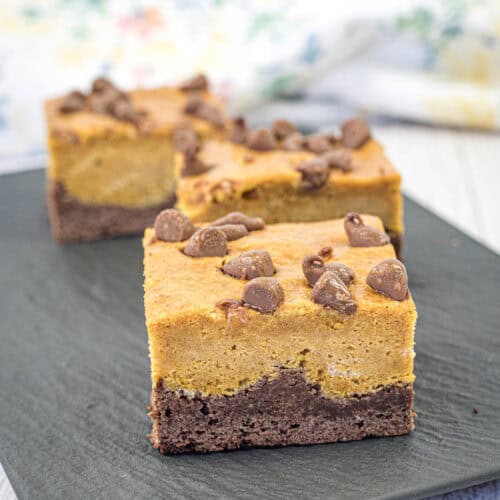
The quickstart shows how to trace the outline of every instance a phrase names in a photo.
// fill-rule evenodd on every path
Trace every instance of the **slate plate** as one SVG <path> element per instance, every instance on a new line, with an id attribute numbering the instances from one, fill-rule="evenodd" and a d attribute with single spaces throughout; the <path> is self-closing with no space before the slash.
<path id="1" fill-rule="evenodd" d="M 410 436 L 341 444 L 221 453 L 205 456 L 161 457 L 144 438 L 150 429 L 145 409 L 149 396 L 149 364 L 142 300 L 142 252 L 139 238 L 61 247 L 50 240 L 44 207 L 42 171 L 0 177 L 0 327 L 0 448 L 2 462 L 19 498 L 150 498 L 167 497 L 206 498 L 352 498 L 425 496 L 500 477 L 500 357 L 499 308 L 500 258 L 412 202 L 406 201 L 406 260 L 419 317 L 417 332 L 416 431 Z"/>

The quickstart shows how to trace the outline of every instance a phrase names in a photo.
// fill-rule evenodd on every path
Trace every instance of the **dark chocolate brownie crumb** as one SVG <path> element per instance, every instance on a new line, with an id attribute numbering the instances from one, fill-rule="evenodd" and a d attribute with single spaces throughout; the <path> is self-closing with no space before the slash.
<path id="1" fill-rule="evenodd" d="M 304 149 L 305 145 L 305 138 L 300 132 L 296 132 L 286 137 L 281 144 L 281 148 L 286 151 L 298 151 Z"/>
<path id="2" fill-rule="evenodd" d="M 341 125 L 342 135 L 342 143 L 345 147 L 352 148 L 358 148 L 368 141 L 370 137 L 370 131 L 367 123 L 363 120 L 359 118 L 355 118 L 346 121 Z"/>
<path id="3" fill-rule="evenodd" d="M 69 113 L 80 111 L 84 109 L 86 105 L 86 95 L 79 91 L 72 91 L 64 98 L 59 107 L 59 111 L 64 114 Z"/>
<path id="4" fill-rule="evenodd" d="M 245 305 L 262 313 L 272 313 L 280 306 L 284 299 L 284 292 L 282 286 L 276 278 L 268 277 L 257 277 L 248 282 L 244 288 L 242 298 Z"/>
<path id="5" fill-rule="evenodd" d="M 245 225 L 239 224 L 227 224 L 223 225 L 217 226 L 217 228 L 224 232 L 228 241 L 233 241 L 241 238 L 248 235 L 249 233 Z"/>
<path id="6" fill-rule="evenodd" d="M 214 227 L 208 227 L 197 231 L 192 235 L 184 249 L 184 254 L 196 258 L 201 257 L 224 256 L 227 252 L 227 239 L 225 233 L 219 229 Z"/>
<path id="7" fill-rule="evenodd" d="M 308 191 L 317 190 L 323 187 L 327 182 L 330 175 L 330 171 L 325 161 L 320 158 L 312 158 L 314 159 L 307 160 L 297 165 L 296 170 L 300 172 L 302 177 L 299 188 L 302 191 Z"/>
<path id="8" fill-rule="evenodd" d="M 479 412 L 479 410 L 478 409 L 474 407 L 472 410 L 473 414 L 478 414 Z"/>
<path id="9" fill-rule="evenodd" d="M 270 254 L 264 250 L 250 250 L 239 255 L 233 258 L 224 264 L 222 268 L 224 273 L 241 280 L 251 280 L 258 277 L 269 277 L 273 275 L 275 270 Z"/>
<path id="10" fill-rule="evenodd" d="M 270 130 L 265 128 L 261 128 L 248 133 L 247 146 L 251 149 L 258 151 L 269 151 L 277 148 L 277 144 L 276 140 L 274 136 Z"/>
<path id="11" fill-rule="evenodd" d="M 245 119 L 242 117 L 235 117 L 232 121 L 228 135 L 230 141 L 239 144 L 245 144 L 247 137 L 248 130 L 247 128 Z"/>
<path id="12" fill-rule="evenodd" d="M 314 134 L 306 137 L 305 143 L 307 150 L 308 150 L 316 154 L 322 154 L 330 150 L 333 146 L 330 139 L 330 136 L 326 134 Z"/>
<path id="13" fill-rule="evenodd" d="M 207 78 L 204 74 L 200 73 L 193 77 L 188 79 L 184 81 L 179 85 L 179 89 L 186 92 L 197 91 L 208 91 L 209 83 Z"/>
<path id="14" fill-rule="evenodd" d="M 408 279 L 406 269 L 402 262 L 396 259 L 386 259 L 379 263 L 371 269 L 366 279 L 366 283 L 377 292 L 398 301 L 402 301 L 408 297 Z"/>
<path id="15" fill-rule="evenodd" d="M 265 223 L 263 219 L 259 217 L 251 217 L 241 212 L 231 212 L 226 215 L 212 222 L 211 226 L 219 226 L 229 224 L 241 224 L 245 226 L 249 231 L 253 231 L 262 229 L 265 227 Z"/>
<path id="16" fill-rule="evenodd" d="M 196 229 L 188 217 L 178 210 L 173 208 L 161 211 L 157 216 L 154 225 L 154 227 L 157 239 L 169 242 L 174 242 L 183 241 L 191 237 L 195 233 Z"/>
<path id="17" fill-rule="evenodd" d="M 345 172 L 352 171 L 352 154 L 350 150 L 345 148 L 337 148 L 339 149 L 334 149 L 325 153 L 321 156 L 327 163 L 330 168 L 337 168 Z"/>
<path id="18" fill-rule="evenodd" d="M 319 279 L 314 286 L 312 292 L 312 298 L 314 302 L 349 315 L 353 315 L 358 308 L 345 284 L 341 280 L 336 273 L 327 270 Z"/>
<path id="19" fill-rule="evenodd" d="M 298 132 L 297 128 L 294 124 L 289 121 L 285 120 L 274 120 L 272 127 L 272 131 L 277 140 L 282 140 L 294 133 Z"/>
<path id="20" fill-rule="evenodd" d="M 354 247 L 361 247 L 382 246 L 390 243 L 390 239 L 387 234 L 373 227 L 365 225 L 359 214 L 351 212 L 347 214 L 344 220 L 344 227 L 349 240 L 349 244 Z"/>

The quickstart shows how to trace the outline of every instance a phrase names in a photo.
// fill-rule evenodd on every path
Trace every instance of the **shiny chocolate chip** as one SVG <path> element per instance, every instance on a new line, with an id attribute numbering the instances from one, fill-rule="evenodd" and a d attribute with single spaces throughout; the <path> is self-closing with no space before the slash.
<path id="1" fill-rule="evenodd" d="M 241 212 L 231 212 L 226 215 L 212 222 L 211 226 L 219 226 L 227 224 L 241 224 L 245 226 L 249 231 L 253 231 L 262 229 L 265 227 L 265 223 L 263 219 L 259 217 L 251 217 Z"/>
<path id="2" fill-rule="evenodd" d="M 270 129 L 262 128 L 249 132 L 247 140 L 247 146 L 251 149 L 259 151 L 269 151 L 277 148 L 277 144 L 276 140 Z"/>
<path id="3" fill-rule="evenodd" d="M 308 191 L 317 190 L 323 187 L 327 182 L 330 175 L 330 171 L 325 161 L 320 158 L 312 158 L 314 159 L 307 160 L 299 164 L 295 169 L 300 172 L 302 178 L 299 187 L 300 191 Z"/>
<path id="4" fill-rule="evenodd" d="M 117 91 L 117 89 L 113 83 L 108 79 L 103 77 L 97 77 L 93 82 L 91 88 L 91 92 L 94 93 L 100 93 L 111 90 L 116 91 Z"/>
<path id="5" fill-rule="evenodd" d="M 301 133 L 297 132 L 286 137 L 281 144 L 281 148 L 286 151 L 298 151 L 304 149 L 305 143 L 305 138 Z"/>
<path id="6" fill-rule="evenodd" d="M 203 104 L 204 102 L 203 98 L 202 98 L 198 96 L 194 96 L 194 97 L 189 98 L 186 102 L 184 106 L 184 112 L 187 114 L 197 114 L 198 111 Z"/>
<path id="7" fill-rule="evenodd" d="M 206 102 L 203 102 L 196 112 L 196 116 L 201 119 L 206 121 L 217 127 L 222 127 L 224 124 L 224 118 L 222 112 L 215 106 Z"/>
<path id="8" fill-rule="evenodd" d="M 333 253 L 333 247 L 331 246 L 327 246 L 322 248 L 321 248 L 318 253 L 319 256 L 323 258 L 331 257 Z"/>
<path id="9" fill-rule="evenodd" d="M 86 95 L 79 91 L 73 91 L 64 98 L 59 107 L 59 111 L 62 113 L 71 113 L 79 111 L 84 109 L 86 104 Z"/>
<path id="10" fill-rule="evenodd" d="M 248 132 L 245 119 L 242 117 L 237 117 L 233 119 L 228 134 L 229 141 L 239 144 L 245 144 L 247 137 L 247 132 Z"/>
<path id="11" fill-rule="evenodd" d="M 200 73 L 193 77 L 185 80 L 179 85 L 179 89 L 185 92 L 198 91 L 208 91 L 209 83 L 207 78 L 204 74 Z"/>
<path id="12" fill-rule="evenodd" d="M 406 269 L 402 262 L 394 258 L 390 258 L 382 261 L 372 268 L 366 278 L 366 283 L 377 292 L 398 301 L 402 301 L 408 297 L 408 279 Z"/>
<path id="13" fill-rule="evenodd" d="M 285 120 L 274 120 L 272 127 L 272 131 L 277 140 L 282 140 L 294 133 L 298 132 L 297 128 L 294 124 L 289 121 Z"/>
<path id="14" fill-rule="evenodd" d="M 217 226 L 217 228 L 224 232 L 228 241 L 233 241 L 241 238 L 248 235 L 249 232 L 245 226 L 241 224 L 227 224 L 223 225 Z"/>
<path id="15" fill-rule="evenodd" d="M 154 227 L 157 239 L 170 242 L 174 242 L 183 241 L 191 237 L 195 233 L 196 229 L 188 217 L 178 210 L 176 209 L 165 209 L 156 216 Z"/>
<path id="16" fill-rule="evenodd" d="M 330 168 L 337 168 L 345 172 L 352 170 L 352 154 L 349 149 L 341 148 L 337 148 L 339 149 L 334 149 L 323 154 L 321 158 L 325 160 Z"/>
<path id="17" fill-rule="evenodd" d="M 284 292 L 282 286 L 276 278 L 268 277 L 257 277 L 247 283 L 243 290 L 243 301 L 245 305 L 262 313 L 271 313 L 278 309 L 284 299 Z"/>
<path id="18" fill-rule="evenodd" d="M 390 239 L 387 234 L 373 227 L 365 225 L 359 214 L 355 213 L 348 213 L 344 220 L 344 226 L 350 245 L 354 247 L 361 247 L 382 246 L 390 243 Z"/>
<path id="19" fill-rule="evenodd" d="M 313 134 L 315 135 L 308 136 L 305 141 L 306 149 L 316 154 L 321 154 L 326 152 L 330 150 L 333 146 L 330 139 L 330 136 L 326 134 Z"/>
<path id="20" fill-rule="evenodd" d="M 184 152 L 184 160 L 181 172 L 181 177 L 187 177 L 199 175 L 204 173 L 211 169 L 212 165 L 207 164 L 199 158 L 197 150 L 188 150 Z"/>
<path id="21" fill-rule="evenodd" d="M 185 254 L 192 257 L 200 257 L 223 256 L 227 254 L 227 239 L 225 233 L 217 228 L 213 227 L 208 227 L 197 231 L 192 235 L 184 249 Z"/>
<path id="22" fill-rule="evenodd" d="M 335 273 L 344 284 L 348 287 L 353 281 L 355 277 L 355 273 L 351 268 L 344 264 L 337 262 L 330 262 L 325 265 L 325 271 L 329 271 Z"/>
<path id="23" fill-rule="evenodd" d="M 198 135 L 195 130 L 189 127 L 177 127 L 173 132 L 172 138 L 175 149 L 182 152 L 198 152 L 200 145 L 200 143 Z"/>
<path id="24" fill-rule="evenodd" d="M 341 125 L 342 135 L 342 143 L 345 147 L 352 148 L 358 148 L 368 141 L 370 137 L 370 131 L 367 123 L 362 119 L 358 118 L 354 118 L 346 121 Z"/>
<path id="25" fill-rule="evenodd" d="M 323 259 L 318 255 L 311 255 L 305 257 L 302 262 L 302 270 L 308 282 L 309 286 L 313 287 L 325 271 L 325 265 Z"/>
<path id="26" fill-rule="evenodd" d="M 224 264 L 222 268 L 224 273 L 236 278 L 244 280 L 251 280 L 258 277 L 269 277 L 273 275 L 275 271 L 273 263 L 270 254 L 264 250 L 250 250 L 239 255 L 233 258 Z"/>
<path id="27" fill-rule="evenodd" d="M 357 306 L 345 284 L 341 280 L 334 272 L 326 271 L 318 280 L 314 286 L 312 292 L 312 298 L 315 303 L 331 308 L 343 313 L 350 315 L 354 314 L 357 309 Z"/>

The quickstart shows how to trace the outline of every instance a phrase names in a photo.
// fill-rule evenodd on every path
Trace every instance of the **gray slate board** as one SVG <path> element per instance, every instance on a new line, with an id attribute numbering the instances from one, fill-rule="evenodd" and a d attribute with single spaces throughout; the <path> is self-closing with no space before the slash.
<path id="1" fill-rule="evenodd" d="M 43 201 L 43 175 L 42 171 L 0 177 L 0 335 L 0 458 L 19 498 L 157 498 L 161 497 L 208 498 L 392 498 L 425 496 L 500 477 L 500 258 L 412 202 L 406 199 L 406 262 L 418 311 L 416 373 L 416 431 L 410 436 L 341 444 L 170 457 L 161 457 L 145 439 L 150 427 L 146 412 L 150 388 L 148 352 L 142 301 L 142 251 L 139 237 L 90 244 L 59 246 L 50 239 Z"/>

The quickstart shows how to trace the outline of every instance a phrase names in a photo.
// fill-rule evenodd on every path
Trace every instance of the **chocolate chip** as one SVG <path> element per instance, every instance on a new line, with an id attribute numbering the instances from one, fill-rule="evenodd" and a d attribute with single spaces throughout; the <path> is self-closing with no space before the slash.
<path id="1" fill-rule="evenodd" d="M 330 150 L 333 146 L 330 140 L 330 136 L 325 134 L 313 134 L 315 135 L 308 136 L 305 140 L 306 149 L 316 154 L 321 154 L 326 152 Z"/>
<path id="2" fill-rule="evenodd" d="M 110 90 L 117 91 L 117 89 L 113 83 L 108 79 L 103 77 L 99 77 L 93 81 L 91 88 L 91 92 L 94 93 L 99 93 Z"/>
<path id="3" fill-rule="evenodd" d="M 308 282 L 309 286 L 313 287 L 322 275 L 326 272 L 332 272 L 348 287 L 354 279 L 354 271 L 346 265 L 337 262 L 333 262 L 325 264 L 320 255 L 312 255 L 304 258 L 302 264 L 302 270 Z"/>
<path id="4" fill-rule="evenodd" d="M 353 247 L 361 247 L 382 246 L 390 243 L 390 239 L 388 235 L 381 231 L 373 227 L 365 225 L 359 214 L 355 213 L 348 213 L 344 220 L 344 227 L 349 240 L 349 244 Z"/>
<path id="5" fill-rule="evenodd" d="M 349 148 L 358 148 L 364 144 L 370 137 L 370 131 L 367 123 L 363 120 L 359 118 L 356 118 L 345 121 L 341 126 L 342 134 L 342 144 Z"/>
<path id="6" fill-rule="evenodd" d="M 59 111 L 62 113 L 72 113 L 84 109 L 86 102 L 86 95 L 79 91 L 73 91 L 64 98 L 59 107 Z"/>
<path id="7" fill-rule="evenodd" d="M 316 255 L 311 255 L 304 258 L 302 262 L 302 270 L 308 282 L 309 286 L 313 287 L 318 280 L 323 274 L 325 271 L 325 265 L 323 260 L 320 256 Z"/>
<path id="8" fill-rule="evenodd" d="M 319 279 L 314 286 L 312 292 L 312 298 L 314 302 L 346 314 L 351 315 L 357 310 L 357 306 L 346 286 L 334 272 L 326 271 Z"/>
<path id="9" fill-rule="evenodd" d="M 241 224 L 245 226 L 249 231 L 253 231 L 262 229 L 265 227 L 265 223 L 262 218 L 258 217 L 251 217 L 241 212 L 231 212 L 227 214 L 227 215 L 216 220 L 210 225 L 215 226 L 219 226 L 229 224 Z"/>
<path id="10" fill-rule="evenodd" d="M 242 323 L 249 323 L 245 313 L 245 309 L 241 300 L 231 299 L 223 299 L 215 304 L 216 306 L 224 311 L 228 323 L 232 323 L 233 319 L 238 319 Z"/>
<path id="11" fill-rule="evenodd" d="M 106 114 L 110 113 L 110 109 L 116 98 L 116 94 L 111 92 L 103 91 L 99 93 L 93 93 L 88 96 L 87 101 L 89 107 L 92 112 L 100 114 Z"/>
<path id="12" fill-rule="evenodd" d="M 227 238 L 223 231 L 214 227 L 208 227 L 199 230 L 192 235 L 184 249 L 184 253 L 189 256 L 194 257 L 223 256 L 227 254 Z"/>
<path id="13" fill-rule="evenodd" d="M 174 242 L 183 241 L 191 237 L 195 233 L 196 229 L 188 217 L 178 210 L 176 209 L 165 209 L 158 214 L 155 220 L 154 227 L 157 239 L 170 242 Z"/>
<path id="14" fill-rule="evenodd" d="M 338 168 L 345 172 L 352 170 L 352 154 L 350 150 L 342 148 L 337 148 L 339 149 L 334 149 L 323 154 L 321 158 L 325 160 L 330 168 Z"/>
<path id="15" fill-rule="evenodd" d="M 184 81 L 179 85 L 179 89 L 186 92 L 195 91 L 208 91 L 209 83 L 207 78 L 204 74 L 200 73 L 193 77 L 188 79 Z"/>
<path id="16" fill-rule="evenodd" d="M 183 166 L 181 170 L 181 176 L 186 177 L 198 175 L 202 174 L 213 168 L 212 165 L 208 165 L 199 158 L 197 150 L 188 150 L 184 152 L 184 161 Z"/>
<path id="17" fill-rule="evenodd" d="M 138 123 L 140 118 L 129 99 L 122 96 L 118 96 L 110 102 L 109 109 L 109 113 L 115 118 L 122 121 L 128 121 L 132 123 Z"/>
<path id="18" fill-rule="evenodd" d="M 319 256 L 323 258 L 329 257 L 333 254 L 333 250 L 332 246 L 327 246 L 322 248 L 321 248 L 318 253 Z"/>
<path id="19" fill-rule="evenodd" d="M 273 275 L 275 271 L 273 263 L 270 254 L 264 250 L 250 250 L 239 255 L 233 258 L 224 264 L 222 268 L 223 272 L 233 277 L 244 280 L 250 280 L 259 277 L 268 276 L 268 277 Z"/>
<path id="20" fill-rule="evenodd" d="M 377 292 L 387 296 L 397 301 L 401 301 L 407 298 L 408 294 L 408 279 L 405 267 L 399 260 L 393 258 L 384 260 L 372 268 L 368 274 L 366 279 L 366 283 Z"/>
<path id="21" fill-rule="evenodd" d="M 305 141 L 303 134 L 297 132 L 292 134 L 283 140 L 281 144 L 281 148 L 286 151 L 299 151 L 304 149 Z"/>
<path id="22" fill-rule="evenodd" d="M 247 146 L 251 149 L 259 151 L 269 151 L 277 148 L 277 144 L 276 140 L 270 130 L 265 128 L 261 128 L 254 131 L 249 132 L 247 142 Z"/>
<path id="23" fill-rule="evenodd" d="M 320 158 L 313 158 L 313 159 L 304 161 L 297 166 L 296 170 L 300 172 L 302 176 L 299 188 L 302 191 L 308 191 L 320 189 L 327 183 L 330 173 L 330 171 L 325 161 Z"/>
<path id="24" fill-rule="evenodd" d="M 192 97 L 187 100 L 184 106 L 184 112 L 188 114 L 196 114 L 202 105 L 204 101 L 203 98 L 202 98 L 198 96 L 194 96 L 196 97 Z"/>
<path id="25" fill-rule="evenodd" d="M 247 134 L 247 128 L 245 119 L 242 117 L 237 117 L 232 120 L 231 126 L 228 135 L 230 141 L 239 144 L 243 144 L 246 142 Z"/>
<path id="26" fill-rule="evenodd" d="M 248 200 L 255 200 L 259 198 L 259 193 L 257 189 L 255 188 L 253 189 L 247 190 L 242 193 L 242 198 Z"/>
<path id="27" fill-rule="evenodd" d="M 227 224 L 223 225 L 217 226 L 217 228 L 224 232 L 228 241 L 233 241 L 241 238 L 248 235 L 248 230 L 244 225 L 240 224 Z"/>
<path id="28" fill-rule="evenodd" d="M 242 297 L 245 305 L 262 313 L 273 313 L 280 305 L 284 299 L 284 292 L 282 287 L 277 279 L 270 277 L 257 277 L 248 282 L 244 288 Z"/>
<path id="29" fill-rule="evenodd" d="M 289 121 L 285 120 L 274 120 L 272 127 L 272 131 L 277 140 L 282 140 L 294 133 L 298 132 L 297 128 L 294 124 Z"/>
<path id="30" fill-rule="evenodd" d="M 206 102 L 202 102 L 204 103 L 197 109 L 196 116 L 212 124 L 217 127 L 222 127 L 224 124 L 224 118 L 222 112 L 215 106 Z"/>
<path id="31" fill-rule="evenodd" d="M 199 150 L 200 144 L 199 138 L 196 132 L 192 128 L 188 127 L 179 127 L 174 130 L 172 136 L 174 147 L 177 150 L 183 152 L 196 152 Z"/>

